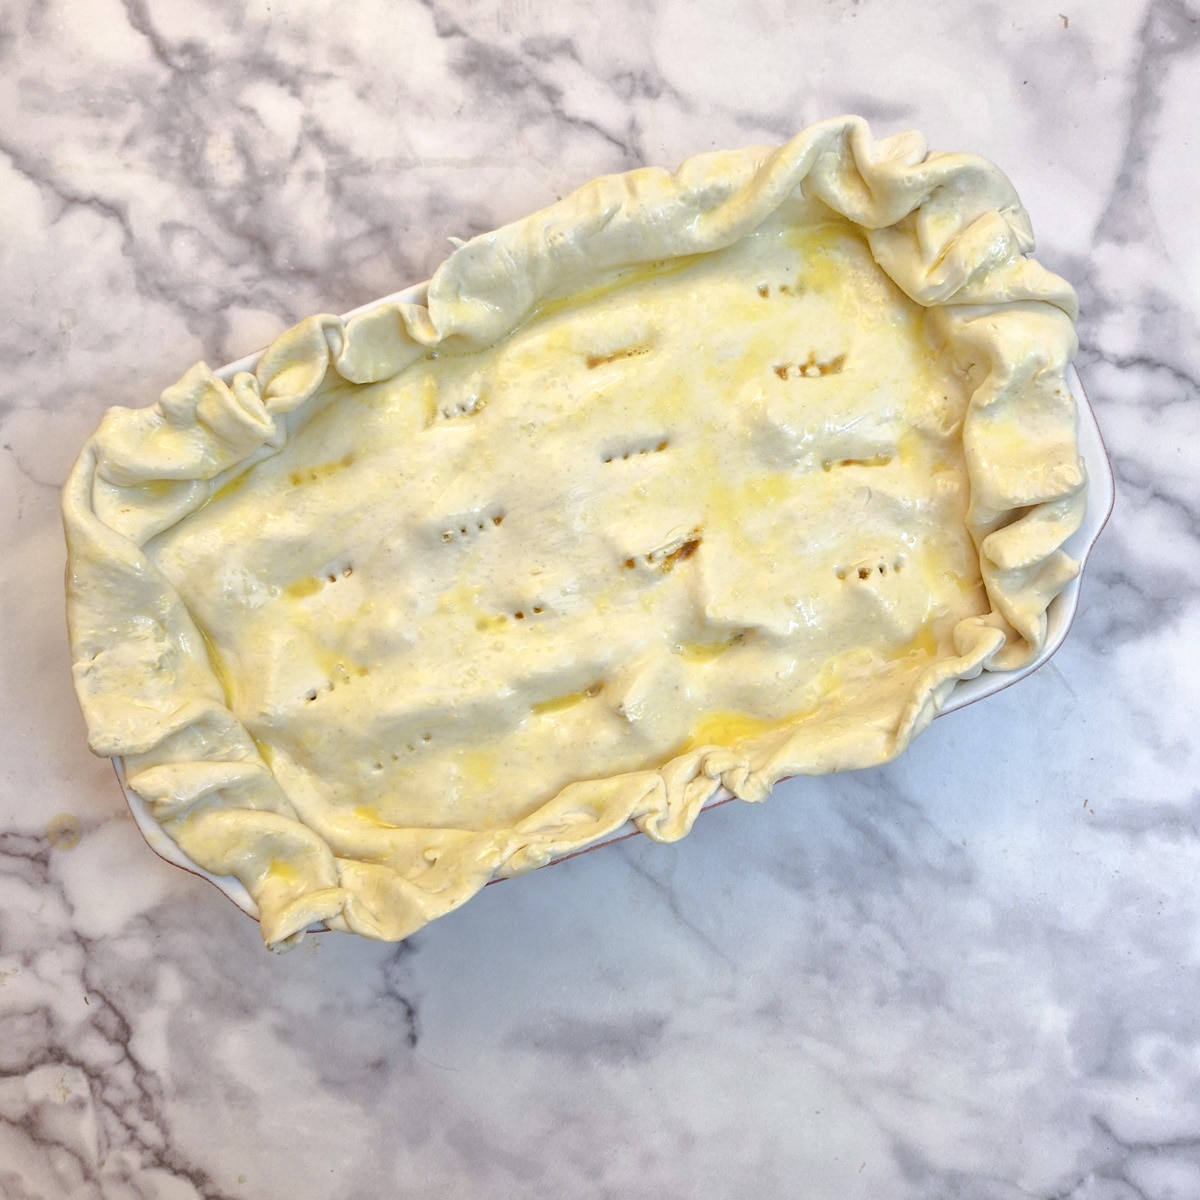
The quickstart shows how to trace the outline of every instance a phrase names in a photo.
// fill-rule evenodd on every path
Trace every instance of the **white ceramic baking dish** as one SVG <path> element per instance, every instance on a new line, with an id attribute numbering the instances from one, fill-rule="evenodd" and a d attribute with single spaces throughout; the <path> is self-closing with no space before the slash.
<path id="1" fill-rule="evenodd" d="M 1089 478 L 1086 514 L 1081 526 L 1065 545 L 1065 549 L 1082 564 L 1080 573 L 1051 603 L 1048 610 L 1048 632 L 1041 654 L 1023 667 L 1014 671 L 982 672 L 976 679 L 959 681 L 938 716 L 942 716 L 1001 691 L 1024 678 L 1046 663 L 1064 642 L 1078 608 L 1082 574 L 1089 555 L 1112 510 L 1115 498 L 1114 476 L 1096 419 L 1073 366 L 1066 376 L 1079 408 L 1079 447 Z M 158 825 L 145 802 L 128 787 L 121 758 L 113 758 L 114 767 L 136 823 L 150 847 L 167 862 L 208 879 L 253 919 L 259 916 L 255 901 L 236 877 L 216 877 L 190 860 Z M 347 319 L 393 301 L 425 303 L 427 285 L 421 284 L 370 303 L 343 315 Z M 238 371 L 253 371 L 261 355 L 259 351 L 215 372 L 228 383 Z M 637 834 L 631 823 L 611 837 L 554 861 L 559 862 Z M 732 796 L 723 791 L 716 794 L 706 808 L 727 802 Z"/>

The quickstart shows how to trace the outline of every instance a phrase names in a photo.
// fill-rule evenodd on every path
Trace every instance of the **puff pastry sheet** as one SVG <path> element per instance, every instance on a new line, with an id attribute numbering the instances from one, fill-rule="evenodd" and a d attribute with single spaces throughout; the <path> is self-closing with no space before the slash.
<path id="1" fill-rule="evenodd" d="M 1030 224 L 1010 183 L 996 167 L 973 155 L 930 153 L 916 132 L 875 141 L 860 118 L 844 117 L 809 127 L 782 146 L 698 155 L 673 173 L 651 168 L 596 179 L 551 207 L 458 247 L 431 279 L 425 304 L 388 304 L 346 321 L 329 315 L 310 318 L 279 337 L 251 372 L 225 383 L 199 363 L 148 409 L 112 409 L 87 444 L 67 481 L 63 504 L 69 551 L 68 612 L 75 682 L 96 754 L 124 757 L 128 781 L 183 850 L 207 871 L 239 878 L 259 905 L 262 935 L 269 946 L 286 945 L 316 921 L 378 939 L 401 939 L 468 899 L 492 878 L 522 872 L 609 835 L 630 820 L 654 839 L 683 837 L 701 807 L 722 785 L 742 800 L 759 800 L 784 776 L 872 765 L 896 754 L 927 725 L 958 680 L 1028 662 L 1045 639 L 1047 606 L 1078 569 L 1060 547 L 1083 519 L 1086 482 L 1075 439 L 1076 410 L 1063 375 L 1076 349 L 1074 291 L 1033 260 Z M 277 453 L 330 381 L 368 384 L 392 378 L 439 346 L 461 351 L 487 347 L 517 328 L 540 303 L 634 264 L 720 250 L 751 233 L 797 193 L 862 227 L 875 262 L 914 303 L 936 312 L 946 349 L 972 385 L 962 433 L 971 496 L 967 520 L 992 612 L 961 621 L 954 632 L 955 652 L 925 669 L 893 728 L 847 723 L 817 740 L 798 727 L 752 743 L 748 755 L 717 746 L 697 746 L 659 768 L 572 784 L 528 817 L 505 829 L 396 829 L 358 855 L 339 853 L 303 821 L 250 735 L 228 706 L 203 636 L 178 593 L 143 551 L 148 541 L 182 521 L 255 463 Z"/>

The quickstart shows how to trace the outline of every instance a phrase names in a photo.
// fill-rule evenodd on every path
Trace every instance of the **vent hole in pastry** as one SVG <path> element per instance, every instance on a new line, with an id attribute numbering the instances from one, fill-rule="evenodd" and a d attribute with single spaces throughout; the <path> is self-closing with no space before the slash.
<path id="1" fill-rule="evenodd" d="M 760 282 L 757 286 L 757 291 L 760 297 L 765 298 L 769 297 L 769 285 L 764 282 Z"/>
<path id="2" fill-rule="evenodd" d="M 801 368 L 802 374 L 807 378 L 822 377 L 839 373 L 845 368 L 846 354 L 839 354 L 826 361 L 817 361 L 815 354 L 811 354 Z"/>
<path id="3" fill-rule="evenodd" d="M 522 610 L 517 610 L 513 615 L 516 620 L 525 620 L 525 614 Z"/>
<path id="4" fill-rule="evenodd" d="M 847 356 L 843 353 L 826 360 L 818 360 L 814 351 L 802 362 L 775 364 L 772 369 L 780 379 L 797 378 L 813 379 L 841 373 L 845 366 Z"/>
<path id="5" fill-rule="evenodd" d="M 324 569 L 320 576 L 313 576 L 307 590 L 314 592 L 320 588 L 322 578 L 325 583 L 338 583 L 341 579 L 350 577 L 353 573 L 353 567 L 348 564 L 340 567 L 336 565 Z M 290 590 L 294 594 L 302 590 L 300 586 L 294 584 Z"/>
<path id="6" fill-rule="evenodd" d="M 539 615 L 544 612 L 543 606 L 537 605 L 538 606 L 533 606 L 532 611 L 535 615 Z"/>
<path id="7" fill-rule="evenodd" d="M 826 472 L 831 471 L 835 466 L 844 468 L 855 467 L 882 467 L 890 465 L 893 460 L 893 455 L 885 452 L 868 458 L 846 458 L 838 460 L 823 460 L 822 469 Z"/>
<path id="8" fill-rule="evenodd" d="M 477 517 L 473 515 L 466 517 L 467 523 L 441 530 L 440 538 L 443 543 L 448 544 L 457 539 L 479 534 L 501 525 L 504 519 L 504 512 L 489 514 L 485 513 Z"/>
<path id="9" fill-rule="evenodd" d="M 472 395 L 453 403 L 440 407 L 438 411 L 440 416 L 444 420 L 454 420 L 475 415 L 484 409 L 487 403 L 486 397 L 479 395 Z"/>
<path id="10" fill-rule="evenodd" d="M 661 453 L 668 449 L 670 442 L 669 438 L 661 437 L 656 439 L 628 444 L 611 450 L 603 455 L 602 462 L 607 465 L 617 461 L 627 461 L 636 457 L 643 457 L 653 454 Z"/>
<path id="11" fill-rule="evenodd" d="M 871 571 L 869 567 L 859 567 L 857 571 L 858 578 L 861 580 L 865 580 L 870 577 Z"/>
<path id="12" fill-rule="evenodd" d="M 602 355 L 589 354 L 585 358 L 585 363 L 589 370 L 618 361 L 648 355 L 653 347 L 647 343 L 640 343 Z"/>
<path id="13" fill-rule="evenodd" d="M 664 556 L 657 565 L 665 573 L 670 573 L 676 564 L 690 559 L 703 542 L 698 530 L 696 533 L 671 552 Z"/>
<path id="14" fill-rule="evenodd" d="M 846 578 L 846 570 L 843 568 L 837 568 L 835 573 L 836 577 L 839 581 L 844 581 Z"/>
<path id="15" fill-rule="evenodd" d="M 317 689 L 313 688 L 308 691 L 305 695 L 306 702 L 312 702 L 316 700 L 318 695 Z"/>
<path id="16" fill-rule="evenodd" d="M 703 542 L 700 529 L 695 529 L 687 539 L 669 551 L 656 550 L 640 556 L 625 558 L 622 564 L 625 569 L 635 569 L 640 562 L 649 567 L 657 569 L 664 574 L 670 574 L 677 563 L 691 559 Z"/>
<path id="17" fill-rule="evenodd" d="M 294 471 L 289 474 L 289 482 L 294 486 L 300 486 L 309 483 L 315 483 L 336 474 L 353 464 L 356 459 L 352 450 L 338 460 L 316 465 L 309 468 Z"/>

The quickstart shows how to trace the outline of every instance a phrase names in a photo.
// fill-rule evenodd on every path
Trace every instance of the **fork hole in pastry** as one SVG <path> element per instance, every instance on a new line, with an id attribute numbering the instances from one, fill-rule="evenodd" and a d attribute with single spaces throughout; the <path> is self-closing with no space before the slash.
<path id="1" fill-rule="evenodd" d="M 336 583 L 341 579 L 350 577 L 353 573 L 353 567 L 349 563 L 339 569 L 336 565 L 326 570 L 324 574 L 325 580 L 329 583 Z"/>
<path id="2" fill-rule="evenodd" d="M 898 575 L 904 568 L 904 558 L 898 558 L 890 563 L 883 561 L 877 562 L 873 567 L 865 564 L 850 568 L 840 566 L 835 568 L 835 577 L 840 581 L 845 581 L 852 570 L 860 581 L 867 581 L 875 574 L 886 576 L 890 571 Z"/>
<path id="3" fill-rule="evenodd" d="M 821 361 L 817 360 L 815 353 L 810 353 L 807 361 L 798 368 L 804 376 L 808 378 L 823 377 L 828 375 L 841 373 L 844 368 L 846 360 L 845 353 L 836 355 L 827 360 Z"/>
<path id="4" fill-rule="evenodd" d="M 629 557 L 623 560 L 622 565 L 625 569 L 634 570 L 638 565 L 640 559 L 648 567 L 657 569 L 663 574 L 670 574 L 678 563 L 683 562 L 691 558 L 703 542 L 700 530 L 694 530 L 686 540 L 668 552 L 656 551 L 636 557 Z"/>
<path id="5" fill-rule="evenodd" d="M 702 538 L 698 530 L 684 542 L 665 556 L 655 564 L 665 573 L 670 573 L 677 563 L 690 559 L 695 553 L 702 543 Z"/>
<path id="6" fill-rule="evenodd" d="M 815 351 L 810 351 L 805 361 L 794 363 L 775 363 L 772 368 L 775 374 L 781 379 L 798 378 L 813 379 L 841 373 L 844 369 L 847 357 L 845 353 L 838 354 L 826 360 L 818 360 Z"/>
<path id="7" fill-rule="evenodd" d="M 353 465 L 356 458 L 352 450 L 338 460 L 315 465 L 308 468 L 302 468 L 289 474 L 289 482 L 296 487 L 309 483 L 315 483 L 320 482 L 344 469 Z"/>
<path id="8" fill-rule="evenodd" d="M 451 420 L 474 415 L 486 407 L 486 402 L 481 398 L 474 401 L 461 401 L 456 404 L 442 407 L 438 410 L 440 417 L 444 420 Z"/>
<path id="9" fill-rule="evenodd" d="M 485 532 L 491 527 L 498 527 L 502 524 L 505 514 L 501 512 L 469 519 L 467 524 L 461 524 L 456 527 L 452 526 L 440 532 L 440 540 L 447 545 L 457 538 L 463 538 Z"/>
<path id="10" fill-rule="evenodd" d="M 586 367 L 591 370 L 603 365 L 631 358 L 644 356 L 650 353 L 653 348 L 650 343 L 638 343 L 602 355 L 590 354 L 585 357 Z"/>
<path id="11" fill-rule="evenodd" d="M 627 461 L 633 458 L 662 453 L 667 450 L 670 444 L 670 439 L 665 436 L 655 440 L 630 444 L 622 448 L 613 450 L 603 456 L 602 461 L 606 465 L 618 461 Z"/>
<path id="12" fill-rule="evenodd" d="M 827 459 L 822 461 L 822 471 L 829 472 L 835 467 L 847 468 L 852 467 L 884 467 L 890 465 L 893 460 L 893 455 L 885 452 L 868 458 L 845 458 L 837 460 Z"/>

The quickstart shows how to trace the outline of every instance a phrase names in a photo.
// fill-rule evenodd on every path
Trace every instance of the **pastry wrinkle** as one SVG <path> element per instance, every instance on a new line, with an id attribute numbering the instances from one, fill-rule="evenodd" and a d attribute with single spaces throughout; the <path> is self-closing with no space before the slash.
<path id="1" fill-rule="evenodd" d="M 80 455 L 64 487 L 68 614 L 75 683 L 95 753 L 124 758 L 127 781 L 186 855 L 210 872 L 238 877 L 256 901 L 267 946 L 290 946 L 313 924 L 398 941 L 466 901 L 490 880 L 528 871 L 633 824 L 656 841 L 679 839 L 719 789 L 759 802 L 782 777 L 872 766 L 898 754 L 932 719 L 958 681 L 1026 664 L 1044 645 L 1049 604 L 1079 569 L 1061 547 L 1083 518 L 1086 486 L 1065 372 L 1076 350 L 1074 291 L 1033 259 L 1030 223 L 1005 175 L 976 155 L 931 153 L 916 132 L 876 141 L 859 117 L 814 124 L 783 145 L 698 155 L 673 173 L 651 168 L 596 179 L 547 209 L 459 246 L 431 278 L 425 304 L 389 303 L 347 320 L 324 314 L 301 322 L 228 383 L 201 362 L 146 409 L 111 409 Z"/>

